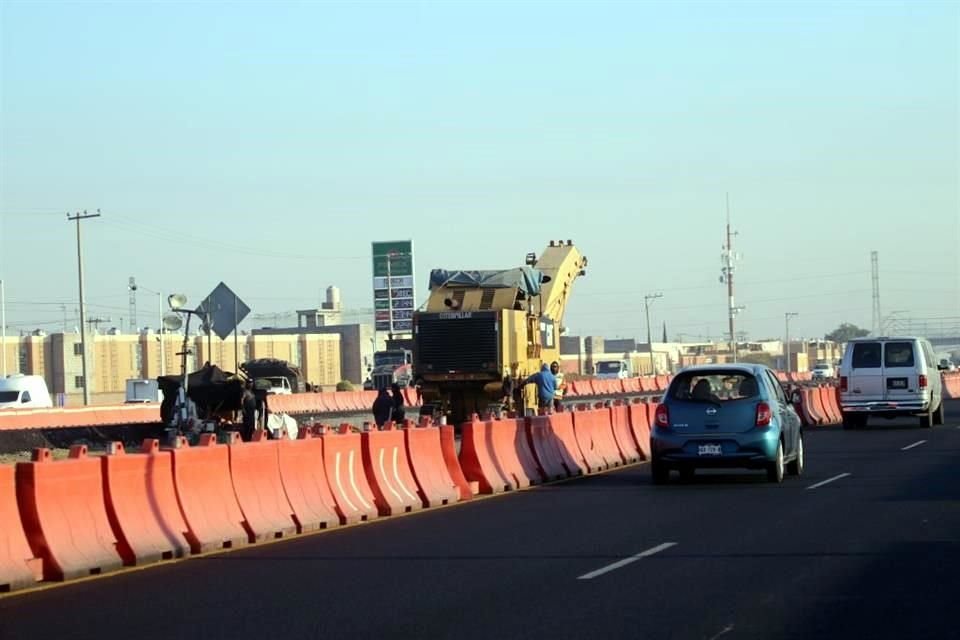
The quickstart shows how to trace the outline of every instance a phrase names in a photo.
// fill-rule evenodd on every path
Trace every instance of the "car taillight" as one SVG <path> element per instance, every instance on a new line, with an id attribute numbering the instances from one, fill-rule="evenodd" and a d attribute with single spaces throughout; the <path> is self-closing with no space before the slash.
<path id="1" fill-rule="evenodd" d="M 918 385 L 920 389 L 926 389 L 928 385 L 928 380 L 926 375 L 921 374 L 919 377 L 918 381 Z"/>
<path id="2" fill-rule="evenodd" d="M 841 376 L 840 379 L 840 391 L 843 392 L 847 392 L 848 388 L 848 378 L 845 376 Z"/>
<path id="3" fill-rule="evenodd" d="M 766 402 L 760 402 L 757 406 L 755 427 L 766 427 L 770 425 L 772 415 L 770 407 Z"/>
<path id="4" fill-rule="evenodd" d="M 669 412 L 668 407 L 664 404 L 659 404 L 655 412 L 655 422 L 657 426 L 665 428 L 669 426 Z"/>

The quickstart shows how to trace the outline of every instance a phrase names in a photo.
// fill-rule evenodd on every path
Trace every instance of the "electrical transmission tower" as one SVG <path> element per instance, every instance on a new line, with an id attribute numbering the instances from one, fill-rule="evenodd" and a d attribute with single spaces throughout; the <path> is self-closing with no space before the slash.
<path id="1" fill-rule="evenodd" d="M 872 330 L 874 335 L 879 335 L 882 331 L 883 320 L 881 315 L 880 298 L 879 280 L 878 251 L 871 251 L 871 258 L 872 288 Z"/>

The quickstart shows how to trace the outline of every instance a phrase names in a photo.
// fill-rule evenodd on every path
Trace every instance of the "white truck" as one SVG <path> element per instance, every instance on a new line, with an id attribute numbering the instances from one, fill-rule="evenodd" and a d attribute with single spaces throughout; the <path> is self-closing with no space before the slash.
<path id="1" fill-rule="evenodd" d="M 626 360 L 603 360 L 595 362 L 595 377 L 599 379 L 625 379 L 631 377 L 631 370 L 630 363 Z"/>

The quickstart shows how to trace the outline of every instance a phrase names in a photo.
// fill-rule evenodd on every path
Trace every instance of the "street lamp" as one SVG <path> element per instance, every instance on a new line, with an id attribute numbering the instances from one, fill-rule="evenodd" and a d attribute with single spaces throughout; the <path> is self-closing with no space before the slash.
<path id="1" fill-rule="evenodd" d="M 168 298 L 168 304 L 173 313 L 164 316 L 162 323 L 168 331 L 177 331 L 184 325 L 184 339 L 181 352 L 176 355 L 182 355 L 181 366 L 181 372 L 182 380 L 179 399 L 181 420 L 181 427 L 186 424 L 189 419 L 187 401 L 188 384 L 187 365 L 187 356 L 189 352 L 189 326 L 191 316 L 195 315 L 202 318 L 209 317 L 206 313 L 186 308 L 187 297 L 183 294 L 171 294 Z M 186 315 L 185 327 L 183 320 L 178 314 Z"/>
<path id="2" fill-rule="evenodd" d="M 654 361 L 654 357 L 652 345 L 652 340 L 649 308 L 650 308 L 651 301 L 663 297 L 663 293 L 658 293 L 654 294 L 648 294 L 644 296 L 645 309 L 646 313 L 647 333 L 647 340 L 649 352 L 651 374 L 655 375 L 656 371 Z"/>
<path id="3" fill-rule="evenodd" d="M 786 367 L 786 372 L 791 373 L 791 351 L 789 325 L 791 319 L 800 315 L 796 312 L 785 312 L 785 345 Z"/>
<path id="4" fill-rule="evenodd" d="M 165 328 L 163 316 L 163 293 L 153 290 L 138 284 L 136 286 L 137 290 L 143 290 L 158 296 L 158 320 L 159 326 L 158 331 L 160 355 L 160 376 L 166 375 L 165 359 L 164 338 Z"/>

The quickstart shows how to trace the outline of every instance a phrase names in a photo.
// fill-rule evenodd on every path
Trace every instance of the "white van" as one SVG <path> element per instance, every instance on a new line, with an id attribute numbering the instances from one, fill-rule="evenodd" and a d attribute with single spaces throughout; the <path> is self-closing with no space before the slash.
<path id="1" fill-rule="evenodd" d="M 915 337 L 878 337 L 852 339 L 847 345 L 839 371 L 840 385 L 840 399 L 844 429 L 865 427 L 870 414 L 888 417 L 908 415 L 919 416 L 921 427 L 931 427 L 944 422 L 944 407 L 942 401 L 942 382 L 932 346 L 927 339 Z"/>
<path id="2" fill-rule="evenodd" d="M 4 378 L 0 378 L 0 409 L 52 408 L 53 404 L 43 376 L 34 375 L 14 374 Z"/>

